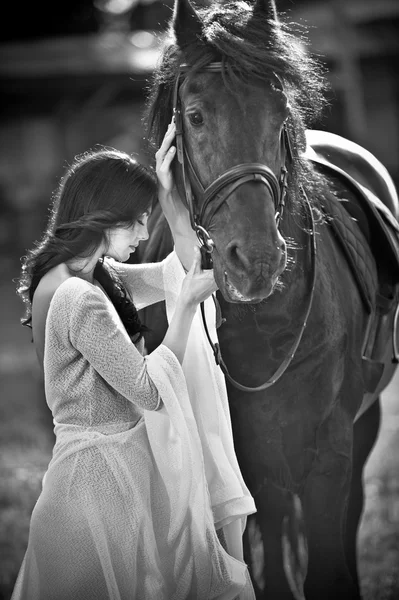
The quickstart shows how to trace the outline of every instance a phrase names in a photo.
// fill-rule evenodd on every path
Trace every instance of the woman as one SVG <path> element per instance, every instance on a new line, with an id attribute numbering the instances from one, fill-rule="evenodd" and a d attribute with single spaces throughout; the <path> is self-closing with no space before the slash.
<path id="1" fill-rule="evenodd" d="M 27 302 L 27 314 L 23 324 L 31 325 L 36 352 L 44 371 L 46 399 L 53 414 L 56 442 L 40 496 L 32 514 L 28 547 L 11 599 L 48 600 L 170 600 L 236 598 L 246 586 L 247 570 L 241 558 L 228 555 L 216 532 L 201 436 L 189 399 L 182 365 L 197 306 L 217 288 L 211 271 L 201 271 L 200 254 L 185 226 L 176 201 L 171 202 L 173 183 L 169 168 L 176 150 L 171 146 L 175 129 L 172 123 L 157 154 L 158 196 L 175 238 L 181 262 L 175 252 L 161 263 L 141 265 L 123 265 L 140 242 L 148 237 L 147 222 L 157 191 L 156 179 L 150 171 L 126 154 L 107 148 L 78 157 L 61 181 L 53 205 L 50 223 L 40 244 L 25 258 L 18 292 Z M 148 356 L 143 356 L 143 331 L 136 309 L 164 299 L 168 290 L 175 299 L 167 333 L 161 345 Z M 189 268 L 182 280 L 168 288 L 168 272 L 176 270 L 176 262 Z M 224 514 L 224 525 L 236 520 L 236 515 Z M 239 516 L 253 512 L 249 496 L 249 509 Z M 240 487 L 241 496 L 248 494 Z"/>

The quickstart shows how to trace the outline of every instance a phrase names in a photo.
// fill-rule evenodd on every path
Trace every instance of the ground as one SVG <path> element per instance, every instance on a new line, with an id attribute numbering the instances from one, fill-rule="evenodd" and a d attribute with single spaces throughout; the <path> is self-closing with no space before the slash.
<path id="1" fill-rule="evenodd" d="M 42 380 L 39 373 L 29 331 L 17 324 L 23 308 L 15 293 L 15 286 L 10 279 L 18 274 L 15 265 L 9 265 L 3 272 L 11 271 L 12 275 L 3 278 L 3 282 L 0 286 L 0 296 L 3 302 L 0 343 L 0 482 L 0 600 L 9 600 L 12 590 L 27 544 L 30 515 L 41 489 L 41 481 L 51 455 L 53 440 L 51 414 L 44 401 Z M 359 538 L 359 566 L 364 600 L 397 600 L 399 595 L 399 371 L 383 395 L 383 419 L 378 441 L 368 462 L 365 475 L 366 506 L 362 520 Z"/>

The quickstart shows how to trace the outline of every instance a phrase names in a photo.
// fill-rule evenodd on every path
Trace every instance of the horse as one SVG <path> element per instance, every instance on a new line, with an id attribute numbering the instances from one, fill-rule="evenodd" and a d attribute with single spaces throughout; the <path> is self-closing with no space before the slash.
<path id="1" fill-rule="evenodd" d="M 236 454 L 244 478 L 254 498 L 258 512 L 248 518 L 244 539 L 245 555 L 257 598 L 273 600 L 361 599 L 361 589 L 357 567 L 356 538 L 363 506 L 362 470 L 377 437 L 380 417 L 380 396 L 395 372 L 398 355 L 399 254 L 398 200 L 394 184 L 386 168 L 368 150 L 341 136 L 311 128 L 325 109 L 325 74 L 323 65 L 310 54 L 293 26 L 278 14 L 274 0 L 233 0 L 195 8 L 188 0 L 176 0 L 158 67 L 154 71 L 146 100 L 145 126 L 148 140 L 157 148 L 175 114 L 177 155 L 173 166 L 176 185 L 200 242 L 206 268 L 212 267 L 218 287 L 214 303 L 218 312 L 218 341 L 210 340 L 218 363 L 225 372 Z M 162 260 L 173 248 L 173 241 L 158 204 L 151 214 L 149 239 L 135 260 L 147 262 Z M 149 352 L 159 344 L 167 327 L 164 307 L 159 303 L 141 314 L 153 332 L 145 338 Z"/>

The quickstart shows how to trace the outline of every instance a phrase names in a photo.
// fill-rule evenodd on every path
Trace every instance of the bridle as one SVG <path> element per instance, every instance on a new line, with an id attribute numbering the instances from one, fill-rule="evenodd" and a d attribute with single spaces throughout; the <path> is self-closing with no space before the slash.
<path id="1" fill-rule="evenodd" d="M 208 186 L 204 188 L 192 164 L 183 142 L 183 123 L 179 93 L 180 85 L 185 75 L 190 69 L 190 65 L 182 64 L 179 69 L 174 88 L 173 99 L 173 113 L 175 118 L 177 158 L 181 168 L 186 201 L 190 216 L 191 224 L 202 246 L 209 255 L 213 253 L 214 243 L 208 231 L 212 218 L 229 196 L 240 186 L 248 182 L 259 182 L 266 186 L 273 199 L 276 208 L 275 219 L 278 226 L 284 211 L 288 182 L 288 170 L 285 165 L 287 153 L 290 161 L 292 161 L 292 150 L 286 125 L 284 124 L 281 140 L 281 151 L 284 158 L 279 180 L 270 168 L 260 163 L 245 163 L 234 166 L 226 171 Z M 201 71 L 212 72 L 221 72 L 223 67 L 221 62 L 213 62 L 201 68 Z"/>
<path id="2" fill-rule="evenodd" d="M 280 142 L 281 154 L 283 162 L 278 179 L 269 167 L 260 163 L 245 163 L 234 166 L 223 173 L 206 188 L 201 183 L 184 145 L 183 134 L 183 122 L 179 92 L 181 83 L 191 66 L 182 63 L 175 81 L 173 96 L 173 113 L 175 117 L 177 158 L 181 170 L 185 199 L 189 212 L 191 225 L 200 242 L 204 268 L 212 268 L 212 255 L 215 245 L 208 230 L 214 215 L 233 192 L 240 186 L 248 182 L 256 182 L 265 185 L 273 199 L 275 207 L 275 220 L 278 227 L 283 216 L 288 185 L 288 170 L 286 165 L 287 159 L 292 163 L 293 155 L 286 123 L 284 123 Z M 287 369 L 293 358 L 301 340 L 311 310 L 316 278 L 316 244 L 315 227 L 312 210 L 308 198 L 304 192 L 312 240 L 311 247 L 312 273 L 311 290 L 303 324 L 287 357 L 271 378 L 262 385 L 255 387 L 244 386 L 232 378 L 222 358 L 219 344 L 213 342 L 209 334 L 205 316 L 204 304 L 201 302 L 201 312 L 207 338 L 213 350 L 216 363 L 220 366 L 226 377 L 235 387 L 243 391 L 252 392 L 262 391 L 275 383 Z M 223 68 L 222 62 L 213 62 L 205 66 L 201 67 L 200 71 L 213 72 L 221 72 Z M 213 296 L 216 308 L 220 310 L 217 299 Z"/>

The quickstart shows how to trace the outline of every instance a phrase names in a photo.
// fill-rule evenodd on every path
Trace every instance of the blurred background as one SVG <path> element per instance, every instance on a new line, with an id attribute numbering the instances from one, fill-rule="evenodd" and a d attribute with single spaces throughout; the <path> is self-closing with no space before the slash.
<path id="1" fill-rule="evenodd" d="M 113 146 L 134 154 L 143 162 L 152 162 L 146 150 L 142 120 L 146 86 L 157 61 L 160 43 L 172 11 L 173 0 L 47 0 L 39 2 L 23 0 L 8 4 L 0 24 L 0 302 L 0 600 L 8 600 L 26 548 L 30 515 L 40 491 L 42 477 L 50 459 L 53 442 L 52 419 L 44 400 L 43 385 L 36 363 L 29 330 L 18 325 L 24 309 L 15 292 L 21 257 L 40 235 L 48 217 L 48 203 L 62 173 L 75 155 L 97 144 Z M 399 53 L 399 0 L 277 0 L 277 8 L 294 21 L 307 27 L 311 51 L 320 57 L 328 68 L 331 89 L 329 95 L 330 105 L 317 127 L 335 132 L 363 145 L 382 161 L 398 186 L 399 180 L 399 80 L 397 76 Z M 366 505 L 359 538 L 359 563 L 365 600 L 399 599 L 399 377 L 395 377 L 383 397 L 383 419 L 379 439 L 366 468 Z"/>

